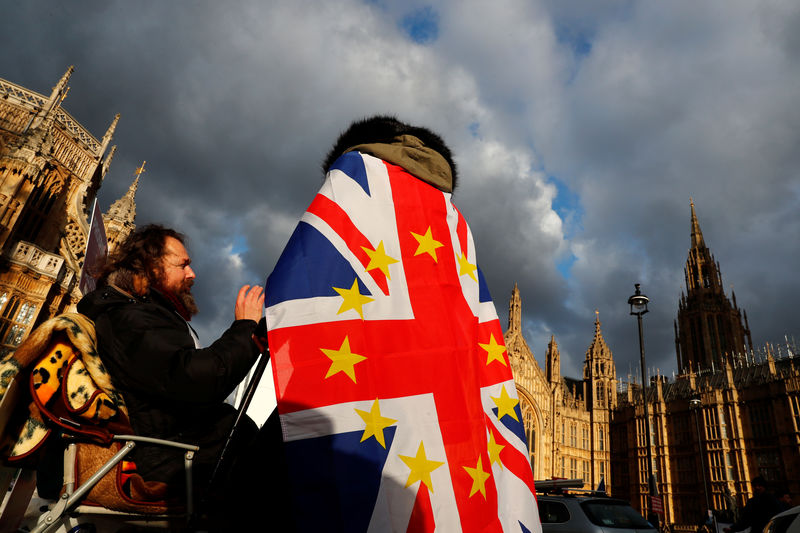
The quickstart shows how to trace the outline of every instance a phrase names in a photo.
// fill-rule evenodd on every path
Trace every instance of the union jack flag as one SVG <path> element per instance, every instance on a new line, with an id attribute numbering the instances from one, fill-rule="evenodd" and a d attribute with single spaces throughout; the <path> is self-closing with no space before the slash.
<path id="1" fill-rule="evenodd" d="M 348 152 L 333 164 L 321 189 L 301 219 L 267 283 L 267 321 L 277 399 L 289 467 L 294 517 L 300 531 L 394 532 L 541 532 L 519 403 L 497 314 L 476 260 L 471 231 L 447 193 L 443 193 L 396 166 L 364 153 Z"/>

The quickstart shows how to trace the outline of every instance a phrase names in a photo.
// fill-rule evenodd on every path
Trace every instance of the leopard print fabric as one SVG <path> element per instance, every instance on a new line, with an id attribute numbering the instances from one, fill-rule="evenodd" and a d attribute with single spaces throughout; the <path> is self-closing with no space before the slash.
<path id="1" fill-rule="evenodd" d="M 34 397 L 27 393 L 27 383 L 21 383 L 23 392 L 7 425 L 0 448 L 0 456 L 12 461 L 27 457 L 37 450 L 50 433 L 38 405 L 49 412 L 58 402 L 63 402 L 60 408 L 79 421 L 100 425 L 119 418 L 120 413 L 127 420 L 127 410 L 121 395 L 114 388 L 110 377 L 98 355 L 94 323 L 82 314 L 64 314 L 47 321 L 33 331 L 18 349 L 0 362 L 0 400 L 6 395 L 12 379 L 31 380 Z"/>

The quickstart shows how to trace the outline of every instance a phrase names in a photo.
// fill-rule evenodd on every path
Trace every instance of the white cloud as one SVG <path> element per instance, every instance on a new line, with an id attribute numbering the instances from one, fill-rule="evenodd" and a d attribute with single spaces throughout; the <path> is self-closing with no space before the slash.
<path id="1" fill-rule="evenodd" d="M 552 332 L 576 372 L 592 336 L 595 307 L 621 372 L 637 359 L 639 349 L 625 302 L 638 281 L 653 302 L 646 323 L 649 361 L 668 372 L 675 360 L 672 331 L 689 239 L 689 197 L 693 196 L 707 242 L 747 312 L 756 342 L 777 340 L 800 329 L 790 306 L 800 295 L 795 281 L 800 223 L 800 109 L 795 103 L 800 77 L 800 10 L 796 2 L 731 1 L 650 3 L 609 0 L 591 3 L 560 0 L 489 2 L 282 2 L 153 3 L 60 6 L 26 1 L 0 21 L 0 29 L 9 41 L 26 44 L 0 57 L 0 76 L 45 93 L 69 64 L 77 65 L 66 109 L 100 137 L 115 112 L 123 112 L 114 142 L 120 147 L 100 196 L 106 206 L 126 191 L 136 164 L 149 161 L 138 194 L 139 222 L 162 221 L 187 232 L 199 271 L 196 289 L 204 309 L 198 319 L 211 339 L 227 324 L 238 285 L 263 281 L 321 181 L 320 162 L 338 134 L 353 118 L 386 111 L 437 130 L 449 143 L 460 166 L 461 184 L 454 198 L 475 232 L 480 262 L 503 317 L 513 282 L 520 282 L 531 346 L 541 359 Z M 438 39 L 421 46 L 411 41 L 399 24 L 406 15 L 429 4 L 438 17 Z M 558 191 L 548 177 L 553 176 L 578 200 L 562 222 L 552 207 Z M 576 259 L 566 280 L 555 266 L 572 253 Z M 248 249 L 236 260 L 231 243 L 244 234 Z"/>

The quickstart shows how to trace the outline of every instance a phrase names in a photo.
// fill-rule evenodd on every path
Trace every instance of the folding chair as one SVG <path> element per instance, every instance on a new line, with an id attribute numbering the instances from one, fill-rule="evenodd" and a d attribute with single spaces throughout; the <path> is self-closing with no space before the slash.
<path id="1" fill-rule="evenodd" d="M 107 404 L 109 400 L 124 405 L 122 398 L 116 396 L 109 381 L 105 388 L 88 395 L 86 405 L 76 410 L 62 404 L 66 394 L 62 383 L 38 383 L 35 363 L 32 371 L 20 373 L 2 397 L 0 404 L 0 424 L 11 419 L 10 413 L 24 405 L 36 410 L 47 427 L 43 440 L 58 430 L 66 442 L 64 453 L 64 484 L 60 498 L 50 505 L 31 527 L 33 532 L 72 531 L 81 524 L 88 523 L 113 525 L 114 531 L 124 524 L 140 527 L 167 529 L 187 529 L 196 524 L 194 496 L 192 489 L 192 460 L 199 447 L 189 444 L 133 435 L 123 409 L 111 416 L 115 423 L 93 424 L 76 415 L 89 412 L 104 413 L 118 408 Z M 185 502 L 178 503 L 157 498 L 165 492 L 163 484 L 146 483 L 139 476 L 128 473 L 125 458 L 135 447 L 138 442 L 184 450 L 184 464 L 187 490 Z M 93 323 L 81 315 L 63 315 L 45 323 L 40 327 L 53 329 L 49 335 L 38 335 L 38 343 L 45 346 L 39 359 L 54 360 L 53 353 L 60 349 L 60 357 L 67 360 L 62 372 L 51 371 L 50 374 L 62 374 L 65 380 L 71 375 L 75 358 L 82 354 L 74 345 L 81 343 L 72 337 L 76 323 L 85 330 L 91 329 L 92 342 L 94 337 Z M 265 348 L 247 386 L 237 417 L 211 477 L 208 494 L 212 494 L 221 480 L 230 446 L 258 385 L 269 358 L 269 351 Z M 19 493 L 13 506 L 8 504 L 0 514 L 0 531 L 12 530 L 18 526 L 33 492 L 35 477 L 33 470 L 23 469 L 14 487 Z M 20 383 L 28 381 L 30 393 L 25 395 Z M 55 329 L 48 322 L 61 320 Z M 28 347 L 21 346 L 24 359 Z M 27 453 L 34 454 L 40 443 Z"/>

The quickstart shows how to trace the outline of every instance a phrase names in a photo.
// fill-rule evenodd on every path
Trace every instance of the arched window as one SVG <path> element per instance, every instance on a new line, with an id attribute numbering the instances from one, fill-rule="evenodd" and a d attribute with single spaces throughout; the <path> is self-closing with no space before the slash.
<path id="1" fill-rule="evenodd" d="M 36 314 L 37 305 L 27 302 L 21 302 L 17 296 L 9 298 L 6 306 L 4 301 L 0 309 L 1 316 L 0 323 L 0 356 L 4 356 L 21 343 Z M 0 300 L 8 295 L 4 293 L 0 296 Z"/>
<path id="2" fill-rule="evenodd" d="M 15 239 L 31 242 L 36 242 L 40 232 L 47 221 L 56 202 L 65 190 L 63 183 L 54 170 L 44 183 L 36 187 L 29 196 L 24 206 L 15 230 Z"/>
<path id="3" fill-rule="evenodd" d="M 523 422 L 527 439 L 529 458 L 532 470 L 535 472 L 536 440 L 538 431 L 535 413 L 532 405 L 525 398 L 521 398 Z"/>

